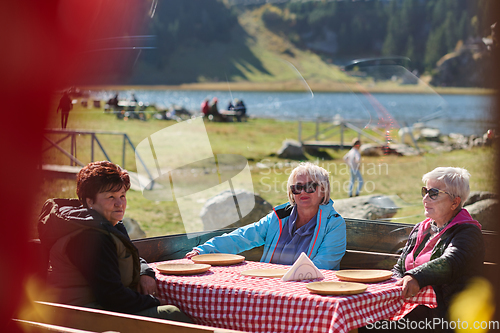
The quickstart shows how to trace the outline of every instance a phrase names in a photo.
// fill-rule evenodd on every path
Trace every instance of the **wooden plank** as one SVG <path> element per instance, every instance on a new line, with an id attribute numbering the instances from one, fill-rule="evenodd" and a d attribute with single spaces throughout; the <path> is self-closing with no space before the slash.
<path id="1" fill-rule="evenodd" d="M 340 265 L 340 269 L 384 269 L 391 270 L 396 263 L 400 255 L 393 254 L 362 251 L 347 250 L 345 255 L 342 260 Z M 486 276 L 495 276 L 499 266 L 495 263 L 489 262 L 484 262 L 483 267 L 485 277 Z"/>
<path id="2" fill-rule="evenodd" d="M 352 250 L 382 252 L 389 253 L 395 253 L 404 246 L 413 225 L 398 223 L 369 221 L 353 219 L 346 219 L 347 244 L 347 248 Z M 158 237 L 134 240 L 134 244 L 139 250 L 140 255 L 149 262 L 154 262 L 181 258 L 194 247 L 202 244 L 211 238 L 226 233 L 231 232 L 235 228 L 229 228 L 215 231 L 201 232 L 189 234 L 170 235 Z M 248 252 L 245 256 L 249 260 L 260 260 L 262 253 L 261 249 Z"/>
<path id="3" fill-rule="evenodd" d="M 400 253 L 400 249 L 403 248 L 414 225 L 401 223 L 374 221 L 364 220 L 345 218 L 346 224 L 347 249 L 353 250 L 378 252 L 387 253 Z"/>
<path id="4" fill-rule="evenodd" d="M 204 243 L 213 237 L 221 235 L 230 232 L 235 229 L 233 228 L 204 232 L 188 234 L 170 235 L 159 237 L 132 240 L 139 251 L 141 257 L 145 259 L 148 262 L 154 262 L 177 259 L 183 258 L 185 254 L 189 252 L 195 247 Z M 247 260 L 255 261 L 259 261 L 263 252 L 263 246 L 242 253 Z"/>
<path id="5" fill-rule="evenodd" d="M 347 250 L 341 262 L 340 267 L 342 269 L 384 269 L 391 270 L 397 261 L 400 255 L 393 254 L 372 252 L 363 251 Z"/>
<path id="6" fill-rule="evenodd" d="M 30 321 L 15 319 L 13 320 L 16 326 L 21 329 L 22 332 L 33 333 L 43 333 L 47 332 L 56 333 L 99 333 L 92 331 L 82 330 L 66 327 Z"/>
<path id="7" fill-rule="evenodd" d="M 482 231 L 485 243 L 485 261 L 488 262 L 494 263 L 498 263 L 498 258 L 496 254 L 497 253 L 496 248 L 496 247 L 498 243 L 498 234 L 492 231 L 488 231 L 484 230 Z"/>
<path id="8" fill-rule="evenodd" d="M 79 171 L 80 171 L 82 167 L 78 166 L 56 165 L 42 165 L 42 171 L 46 176 L 55 178 L 72 179 L 76 180 L 77 175 Z"/>
<path id="9" fill-rule="evenodd" d="M 134 315 L 113 312 L 76 306 L 44 302 L 34 302 L 32 311 L 23 317 L 18 319 L 59 326 L 95 332 L 113 331 L 123 333 L 135 333 L 140 332 L 157 333 L 166 333 L 170 332 L 181 333 L 201 333 L 205 332 L 218 333 L 236 333 L 240 331 L 222 329 L 193 324 L 189 324 Z"/>
<path id="10" fill-rule="evenodd" d="M 403 248 L 414 225 L 401 223 L 373 221 L 352 219 L 346 218 L 347 249 L 351 250 L 381 253 L 386 253 L 399 254 L 401 249 Z M 193 233 L 189 235 L 184 234 L 134 240 L 133 242 L 139 250 L 140 255 L 149 262 L 177 259 L 181 258 L 194 247 L 202 244 L 211 238 L 235 230 L 232 228 L 214 231 Z M 494 254 L 494 245 L 498 236 L 493 232 L 487 231 L 483 231 L 486 245 L 486 252 L 485 261 L 490 262 L 496 262 L 497 260 Z M 262 254 L 262 249 L 254 249 L 243 254 L 248 260 L 259 261 Z"/>
<path id="11" fill-rule="evenodd" d="M 487 262 L 485 262 L 483 266 L 483 275 L 491 281 L 493 281 L 497 280 L 499 275 L 498 276 L 499 270 L 499 265 L 495 263 Z"/>
<path id="12" fill-rule="evenodd" d="M 194 247 L 202 244 L 211 238 L 233 230 L 235 229 L 223 229 L 215 231 L 199 232 L 195 233 L 171 235 L 149 238 L 133 240 L 134 245 L 138 248 L 141 257 L 149 262 L 153 262 L 177 259 L 183 258 L 185 254 L 191 251 Z"/>
<path id="13" fill-rule="evenodd" d="M 304 148 L 326 148 L 338 150 L 339 149 L 351 149 L 353 145 L 348 145 L 337 142 L 325 141 L 305 141 L 301 143 Z"/>
<path id="14" fill-rule="evenodd" d="M 350 219 L 346 219 L 347 245 L 348 250 L 382 253 L 400 254 L 399 250 L 405 245 L 413 225 L 400 223 L 384 222 Z M 155 262 L 182 258 L 194 247 L 202 244 L 211 238 L 225 233 L 232 232 L 233 228 L 214 231 L 202 232 L 187 234 L 179 234 L 133 240 L 134 245 L 138 248 L 140 255 L 149 262 Z M 486 247 L 486 251 L 485 262 L 497 262 L 494 250 L 498 237 L 496 233 L 489 231 L 483 231 Z M 259 261 L 262 255 L 263 248 L 261 247 L 242 253 L 248 260 L 255 261 Z M 31 242 L 30 246 L 34 247 L 33 251 L 41 247 L 39 241 L 35 243 Z"/>

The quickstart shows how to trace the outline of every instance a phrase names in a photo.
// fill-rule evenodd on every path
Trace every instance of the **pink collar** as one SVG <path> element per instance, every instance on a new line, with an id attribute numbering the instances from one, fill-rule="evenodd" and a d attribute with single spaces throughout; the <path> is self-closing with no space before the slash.
<path id="1" fill-rule="evenodd" d="M 418 231 L 416 243 L 412 251 L 407 256 L 405 260 L 405 272 L 419 266 L 429 261 L 435 246 L 439 241 L 442 235 L 450 228 L 458 224 L 472 224 L 477 226 L 481 231 L 481 224 L 472 218 L 466 209 L 462 209 L 444 229 L 442 230 L 429 241 L 427 243 L 414 260 L 414 255 L 416 250 L 422 242 L 429 231 L 432 219 L 428 218 L 421 223 Z"/>

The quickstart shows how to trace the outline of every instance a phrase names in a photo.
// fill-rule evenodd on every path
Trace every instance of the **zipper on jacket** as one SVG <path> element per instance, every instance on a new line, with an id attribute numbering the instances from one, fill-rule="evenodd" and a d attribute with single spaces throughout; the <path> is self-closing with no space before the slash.
<path id="1" fill-rule="evenodd" d="M 315 239 L 314 238 L 313 246 L 312 246 L 308 256 L 310 258 L 312 254 L 312 251 L 314 248 L 317 238 L 318 237 L 321 226 L 321 217 L 322 211 L 320 208 L 319 213 L 320 211 L 319 220 L 319 224 Z"/>
<path id="2" fill-rule="evenodd" d="M 278 240 L 275 247 L 274 248 L 273 252 L 269 261 L 270 263 L 272 260 L 277 247 L 277 245 L 281 236 L 282 232 L 282 221 L 278 215 L 274 207 L 273 206 L 273 210 L 279 221 L 279 225 L 280 231 L 279 235 Z"/>

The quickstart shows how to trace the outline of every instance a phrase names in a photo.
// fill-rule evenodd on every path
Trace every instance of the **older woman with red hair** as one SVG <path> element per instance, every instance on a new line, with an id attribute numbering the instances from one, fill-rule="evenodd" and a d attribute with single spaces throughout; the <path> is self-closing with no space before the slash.
<path id="1" fill-rule="evenodd" d="M 190 319 L 175 306 L 167 305 L 160 306 L 160 301 L 156 297 L 157 288 L 154 272 L 139 255 L 138 251 L 132 243 L 122 222 L 127 204 L 126 193 L 130 187 L 130 179 L 128 173 L 117 165 L 107 161 L 89 163 L 77 175 L 77 194 L 80 199 L 48 199 L 43 208 L 38 227 L 43 248 L 48 251 L 50 267 L 47 279 L 49 290 L 48 295 L 51 300 L 67 304 L 76 305 L 179 321 L 190 322 Z"/>

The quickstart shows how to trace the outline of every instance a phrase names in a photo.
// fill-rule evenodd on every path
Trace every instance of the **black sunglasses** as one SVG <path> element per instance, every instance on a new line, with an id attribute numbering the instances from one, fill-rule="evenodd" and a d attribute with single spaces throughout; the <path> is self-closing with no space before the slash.
<path id="1" fill-rule="evenodd" d="M 292 193 L 296 195 L 300 194 L 302 191 L 303 190 L 307 193 L 313 193 L 316 191 L 318 184 L 313 182 L 311 182 L 303 185 L 301 184 L 291 185 L 290 188 Z"/>
<path id="2" fill-rule="evenodd" d="M 427 189 L 426 187 L 422 187 L 421 191 L 422 197 L 426 197 L 425 196 L 427 193 L 431 199 L 434 200 L 438 197 L 439 193 L 445 193 L 451 196 L 451 194 L 445 191 L 435 188 Z"/>

